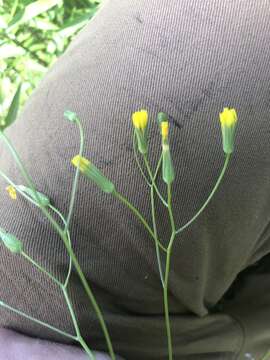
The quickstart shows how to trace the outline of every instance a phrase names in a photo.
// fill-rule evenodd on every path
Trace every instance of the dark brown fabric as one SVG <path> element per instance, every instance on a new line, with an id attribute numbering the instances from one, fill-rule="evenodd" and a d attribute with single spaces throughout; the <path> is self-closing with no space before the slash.
<path id="1" fill-rule="evenodd" d="M 256 266 L 251 267 L 270 252 L 270 194 L 269 190 L 270 168 L 269 122 L 270 99 L 269 1 L 225 1 L 173 0 L 166 2 L 159 0 L 112 0 L 106 2 L 101 11 L 79 35 L 68 50 L 52 68 L 29 101 L 18 121 L 8 132 L 40 191 L 49 195 L 59 209 L 66 215 L 74 172 L 70 159 L 78 153 L 79 143 L 78 129 L 62 117 L 64 110 L 69 109 L 78 113 L 86 133 L 86 155 L 115 183 L 117 190 L 129 198 L 151 224 L 150 195 L 136 167 L 133 155 L 131 113 L 142 107 L 149 110 L 151 118 L 151 139 L 150 152 L 153 165 L 157 163 L 160 152 L 160 138 L 154 119 L 158 111 L 168 111 L 172 122 L 170 138 L 176 178 L 173 188 L 173 205 L 177 228 L 186 223 L 206 200 L 218 177 L 224 163 L 218 114 L 226 106 L 235 107 L 239 116 L 235 150 L 221 185 L 208 207 L 195 223 L 175 240 L 170 274 L 169 297 L 175 359 L 260 359 L 270 346 L 270 278 L 268 270 L 255 275 Z M 130 212 L 114 198 L 100 191 L 81 177 L 71 230 L 73 246 L 104 313 L 116 352 L 129 360 L 166 359 L 166 336 L 163 313 L 162 294 L 153 241 Z M 0 298 L 32 315 L 71 332 L 72 324 L 61 292 L 20 257 L 13 256 L 0 247 Z M 1 179 L 0 226 L 20 237 L 29 254 L 55 274 L 63 278 L 67 272 L 68 259 L 61 241 L 50 228 L 39 211 L 22 199 L 12 202 L 5 191 L 5 184 Z M 92 348 L 106 351 L 106 345 L 96 318 L 90 307 L 75 272 L 72 277 L 70 290 L 83 333 Z M 63 338 L 0 308 L 0 325 L 43 338 L 69 342 Z M 10 156 L 1 144 L 0 166 L 17 184 L 23 181 Z M 166 211 L 160 202 L 156 201 L 160 238 L 164 245 L 168 243 L 170 228 Z M 255 270 L 246 274 L 236 287 L 236 278 L 245 269 Z M 164 193 L 165 188 L 160 177 L 158 183 Z"/>

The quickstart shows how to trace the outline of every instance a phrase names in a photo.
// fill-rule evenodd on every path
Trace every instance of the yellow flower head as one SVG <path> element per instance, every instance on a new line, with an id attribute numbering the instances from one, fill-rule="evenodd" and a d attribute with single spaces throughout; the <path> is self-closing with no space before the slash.
<path id="1" fill-rule="evenodd" d="M 226 107 L 220 115 L 220 121 L 222 126 L 230 127 L 236 124 L 237 120 L 237 114 L 235 109 L 234 108 L 230 109 Z"/>
<path id="2" fill-rule="evenodd" d="M 133 124 L 136 129 L 140 129 L 140 130 L 144 131 L 147 125 L 148 119 L 148 114 L 147 110 L 142 109 L 142 110 L 135 112 L 132 114 L 132 118 Z"/>
<path id="3" fill-rule="evenodd" d="M 169 122 L 167 121 L 162 121 L 161 124 L 161 130 L 162 140 L 166 140 L 168 138 L 169 126 Z"/>
<path id="4" fill-rule="evenodd" d="M 8 185 L 10 186 L 6 187 L 6 189 L 8 192 L 10 197 L 14 200 L 18 199 L 17 198 L 17 195 L 16 190 L 12 185 Z"/>
<path id="5" fill-rule="evenodd" d="M 71 161 L 71 162 L 74 166 L 79 168 L 82 173 L 86 171 L 90 167 L 91 163 L 89 160 L 79 155 L 76 155 Z"/>

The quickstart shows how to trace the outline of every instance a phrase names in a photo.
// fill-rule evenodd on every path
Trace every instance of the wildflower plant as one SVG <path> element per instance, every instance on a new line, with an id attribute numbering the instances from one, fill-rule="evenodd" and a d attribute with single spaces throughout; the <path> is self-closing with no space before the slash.
<path id="1" fill-rule="evenodd" d="M 70 235 L 70 225 L 78 183 L 78 179 L 80 174 L 86 177 L 90 182 L 94 182 L 102 191 L 118 200 L 126 206 L 144 227 L 155 247 L 163 297 L 165 320 L 164 336 L 167 336 L 168 350 L 168 359 L 173 360 L 173 348 L 171 332 L 168 293 L 168 287 L 170 272 L 170 263 L 173 245 L 177 236 L 193 223 L 206 207 L 219 186 L 227 168 L 229 160 L 234 148 L 234 140 L 237 121 L 237 115 L 235 109 L 225 108 L 220 115 L 220 120 L 225 162 L 217 181 L 205 202 L 194 216 L 185 224 L 180 227 L 176 226 L 172 206 L 172 187 L 175 180 L 175 171 L 173 163 L 173 155 L 170 150 L 170 123 L 167 114 L 163 112 L 158 113 L 157 121 L 160 131 L 161 154 L 155 172 L 150 168 L 148 157 L 148 139 L 149 118 L 147 110 L 143 109 L 132 113 L 132 121 L 134 130 L 133 137 L 133 145 L 135 160 L 140 172 L 150 189 L 152 224 L 149 225 L 138 209 L 123 195 L 118 192 L 115 185 L 88 159 L 83 156 L 84 146 L 84 133 L 78 115 L 70 111 L 65 111 L 64 116 L 72 123 L 78 126 L 80 134 L 80 152 L 71 159 L 71 163 L 76 168 L 71 194 L 68 214 L 64 216 L 56 207 L 52 206 L 48 196 L 37 191 L 33 181 L 14 147 L 5 133 L 5 129 L 15 121 L 18 109 L 20 88 L 16 92 L 7 116 L 0 125 L 0 139 L 9 150 L 25 181 L 25 185 L 15 184 L 0 168 L 0 175 L 8 185 L 6 189 L 14 201 L 18 201 L 18 195 L 22 196 L 40 209 L 52 227 L 62 240 L 69 254 L 69 261 L 67 274 L 64 282 L 62 282 L 40 265 L 25 252 L 22 240 L 0 227 L 0 240 L 7 249 L 18 256 L 22 256 L 36 268 L 48 276 L 62 291 L 73 322 L 76 335 L 70 334 L 54 327 L 16 309 L 0 300 L 1 306 L 80 343 L 91 360 L 95 359 L 95 355 L 81 335 L 76 315 L 68 291 L 69 280 L 72 270 L 76 271 L 92 306 L 100 323 L 108 349 L 109 354 L 112 360 L 116 359 L 111 340 L 102 312 L 84 275 L 74 251 Z M 155 192 L 169 214 L 171 229 L 171 235 L 167 246 L 162 245 L 157 231 L 154 198 Z M 157 175 L 162 166 L 162 179 L 167 187 L 166 199 L 161 193 L 156 184 Z M 161 265 L 161 251 L 166 255 L 165 272 Z M 146 176 L 139 160 L 140 155 L 143 159 L 146 171 Z M 59 217 L 59 222 L 50 214 L 49 209 Z"/>

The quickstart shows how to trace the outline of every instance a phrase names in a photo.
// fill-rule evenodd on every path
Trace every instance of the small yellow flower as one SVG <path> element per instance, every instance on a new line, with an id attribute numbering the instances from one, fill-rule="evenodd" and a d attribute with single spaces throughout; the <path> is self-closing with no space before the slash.
<path id="1" fill-rule="evenodd" d="M 236 111 L 234 108 L 230 109 L 226 107 L 220 115 L 220 121 L 222 126 L 226 126 L 229 127 L 235 125 L 237 121 L 237 116 Z"/>
<path id="2" fill-rule="evenodd" d="M 133 124 L 136 129 L 140 129 L 140 130 L 144 131 L 147 125 L 148 119 L 148 114 L 147 110 L 142 109 L 142 110 L 135 112 L 132 114 L 132 118 Z"/>
<path id="3" fill-rule="evenodd" d="M 161 122 L 161 131 L 162 139 L 163 141 L 167 139 L 168 137 L 169 127 L 169 123 L 168 121 L 165 121 Z"/>
<path id="4" fill-rule="evenodd" d="M 79 155 L 76 155 L 71 161 L 74 166 L 79 168 L 82 173 L 83 173 L 89 168 L 91 164 L 89 160 Z"/>
<path id="5" fill-rule="evenodd" d="M 87 159 L 79 155 L 75 155 L 71 161 L 71 163 L 81 171 L 84 176 L 92 181 L 101 188 L 104 192 L 109 193 L 110 193 L 114 192 L 115 188 L 113 183 L 103 175 L 99 169 L 92 163 Z"/>
<path id="6" fill-rule="evenodd" d="M 10 186 L 6 187 L 6 189 L 8 192 L 10 197 L 14 200 L 18 199 L 17 198 L 17 195 L 16 190 L 12 185 L 8 185 Z"/>

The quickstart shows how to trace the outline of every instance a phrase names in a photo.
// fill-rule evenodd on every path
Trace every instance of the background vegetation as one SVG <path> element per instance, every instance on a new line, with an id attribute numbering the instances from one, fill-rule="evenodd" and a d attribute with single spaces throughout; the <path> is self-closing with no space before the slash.
<path id="1" fill-rule="evenodd" d="M 20 82 L 23 82 L 20 104 L 22 106 L 47 70 L 54 62 L 65 50 L 75 34 L 88 22 L 97 10 L 102 0 L 0 0 L 0 121 L 7 112 L 14 94 Z"/>

